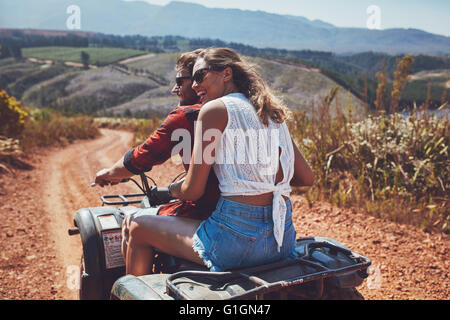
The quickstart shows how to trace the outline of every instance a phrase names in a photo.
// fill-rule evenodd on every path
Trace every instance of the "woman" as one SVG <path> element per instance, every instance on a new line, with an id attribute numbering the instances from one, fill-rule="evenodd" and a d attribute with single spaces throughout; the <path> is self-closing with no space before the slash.
<path id="1" fill-rule="evenodd" d="M 218 178 L 221 197 L 212 216 L 204 222 L 191 219 L 171 217 L 143 217 L 132 222 L 130 226 L 130 236 L 126 259 L 127 272 L 136 275 L 151 273 L 153 248 L 205 265 L 212 271 L 219 271 L 269 262 L 288 257 L 294 253 L 296 233 L 292 223 L 292 208 L 289 200 L 290 186 L 310 186 L 313 182 L 312 171 L 290 136 L 286 125 L 287 111 L 269 91 L 265 83 L 255 70 L 233 50 L 225 48 L 207 48 L 200 53 L 193 70 L 193 88 L 204 105 L 201 109 L 195 131 L 193 154 L 186 177 L 183 181 L 170 184 L 171 196 L 185 200 L 195 200 L 202 196 L 212 166 Z M 165 223 L 154 223 L 153 219 L 166 219 Z"/>

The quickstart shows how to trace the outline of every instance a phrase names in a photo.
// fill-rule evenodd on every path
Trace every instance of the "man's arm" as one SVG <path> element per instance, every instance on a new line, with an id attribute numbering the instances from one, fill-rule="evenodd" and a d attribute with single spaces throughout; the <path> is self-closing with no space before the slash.
<path id="1" fill-rule="evenodd" d="M 150 171 L 154 165 L 162 164 L 172 156 L 172 149 L 179 141 L 172 141 L 172 134 L 174 130 L 182 128 L 193 131 L 194 119 L 198 114 L 198 110 L 194 106 L 191 108 L 182 108 L 178 107 L 173 110 L 159 127 L 145 142 L 129 151 L 118 161 L 111 167 L 99 171 L 96 176 L 95 182 L 102 186 L 110 183 L 116 184 L 125 178 L 129 178 L 135 174 L 139 174 L 142 172 Z"/>
<path id="2" fill-rule="evenodd" d="M 124 166 L 131 172 L 138 174 L 142 172 L 146 172 L 151 170 L 153 166 L 161 164 L 168 160 L 172 155 L 172 149 L 179 141 L 172 141 L 172 133 L 177 129 L 185 129 L 193 131 L 194 121 L 197 117 L 198 113 L 198 109 L 193 106 L 188 108 L 178 107 L 173 110 L 159 127 L 145 142 L 131 150 L 124 156 Z"/>

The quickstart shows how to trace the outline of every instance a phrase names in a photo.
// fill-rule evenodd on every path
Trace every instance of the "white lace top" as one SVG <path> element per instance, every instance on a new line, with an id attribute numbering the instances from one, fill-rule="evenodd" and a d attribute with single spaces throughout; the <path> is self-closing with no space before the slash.
<path id="1" fill-rule="evenodd" d="M 291 137 L 285 122 L 279 124 L 269 119 L 268 127 L 261 122 L 254 107 L 242 93 L 234 93 L 220 98 L 227 108 L 228 116 L 228 122 L 221 139 L 216 149 L 213 168 L 219 181 L 219 186 L 222 196 L 247 195 L 255 195 L 273 192 L 273 211 L 274 235 L 280 251 L 283 241 L 286 211 L 286 204 L 282 196 L 289 196 L 291 189 L 289 183 L 293 177 L 294 169 L 294 152 Z M 278 169 L 279 159 L 283 170 L 283 179 L 275 186 L 275 179 Z M 279 152 L 281 148 L 281 157 Z"/>

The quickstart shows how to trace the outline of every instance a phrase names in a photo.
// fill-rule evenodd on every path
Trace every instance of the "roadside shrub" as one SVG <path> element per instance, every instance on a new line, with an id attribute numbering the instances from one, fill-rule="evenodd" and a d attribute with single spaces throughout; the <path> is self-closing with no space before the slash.
<path id="1" fill-rule="evenodd" d="M 417 109 L 407 115 L 399 113 L 388 116 L 383 112 L 377 116 L 371 115 L 364 119 L 355 119 L 351 113 L 340 112 L 337 103 L 334 108 L 338 111 L 336 117 L 331 117 L 330 112 L 333 107 L 330 101 L 333 95 L 332 91 L 313 112 L 312 117 L 308 118 L 303 111 L 294 112 L 289 125 L 291 134 L 310 163 L 315 175 L 315 185 L 305 194 L 308 200 L 325 200 L 339 206 L 350 207 L 357 207 L 375 216 L 388 218 L 395 221 L 413 224 L 425 230 L 437 230 L 449 233 L 450 224 L 448 191 L 450 187 L 450 162 L 448 156 L 448 147 L 450 142 L 448 109 L 442 109 L 434 113 L 426 109 L 422 110 Z"/>
<path id="2" fill-rule="evenodd" d="M 47 109 L 31 109 L 30 116 L 26 123 L 20 139 L 23 150 L 28 151 L 36 147 L 62 146 L 72 142 L 78 139 L 89 139 L 94 138 L 99 135 L 99 131 L 95 123 L 93 118 L 87 116 L 81 115 L 70 117 L 66 117 L 53 110 Z"/>
<path id="3" fill-rule="evenodd" d="M 134 136 L 132 144 L 134 146 L 138 145 L 145 141 L 160 125 L 164 119 L 158 117 L 152 114 L 149 119 L 123 118 L 95 118 L 96 125 L 100 128 L 105 128 L 130 131 L 134 133 Z"/>
<path id="4" fill-rule="evenodd" d="M 100 133 L 92 118 L 85 116 L 65 117 L 57 112 L 49 109 L 41 109 L 26 107 L 13 97 L 9 97 L 5 91 L 0 90 L 0 172 L 10 172 L 8 166 L 23 169 L 31 169 L 31 166 L 21 160 L 24 152 L 28 152 L 37 147 L 59 146 L 64 145 L 78 139 L 87 139 L 95 137 Z"/>
<path id="5" fill-rule="evenodd" d="M 20 101 L 18 101 L 13 97 L 9 97 L 5 91 L 0 89 L 0 134 L 9 137 L 15 137 L 19 136 L 24 128 L 25 121 L 28 116 L 27 112 L 23 110 L 23 107 Z"/>

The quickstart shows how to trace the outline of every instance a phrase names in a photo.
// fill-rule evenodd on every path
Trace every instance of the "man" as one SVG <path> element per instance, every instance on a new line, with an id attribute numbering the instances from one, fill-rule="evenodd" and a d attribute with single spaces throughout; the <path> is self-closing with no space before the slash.
<path id="1" fill-rule="evenodd" d="M 153 166 L 161 164 L 171 158 L 173 147 L 181 141 L 172 141 L 172 133 L 177 129 L 186 129 L 190 134 L 192 151 L 194 132 L 194 123 L 197 119 L 201 107 L 198 103 L 199 99 L 192 87 L 192 71 L 197 55 L 202 50 L 198 49 L 192 52 L 184 53 L 178 57 L 176 65 L 176 84 L 171 91 L 178 96 L 180 101 L 178 106 L 172 110 L 157 130 L 142 144 L 130 150 L 110 168 L 101 170 L 97 173 L 95 181 L 98 185 L 116 184 L 126 178 L 151 170 Z M 196 201 L 187 201 L 177 200 L 161 206 L 158 211 L 157 215 L 177 216 L 195 219 L 207 219 L 215 209 L 220 193 L 218 186 L 218 180 L 212 170 L 208 179 L 205 194 Z M 124 220 L 122 252 L 126 256 L 126 244 L 128 237 L 128 227 L 132 217 Z M 183 161 L 183 165 L 187 173 L 189 166 L 189 162 Z M 182 149 L 179 154 L 182 156 Z"/>

